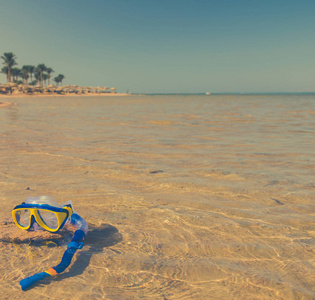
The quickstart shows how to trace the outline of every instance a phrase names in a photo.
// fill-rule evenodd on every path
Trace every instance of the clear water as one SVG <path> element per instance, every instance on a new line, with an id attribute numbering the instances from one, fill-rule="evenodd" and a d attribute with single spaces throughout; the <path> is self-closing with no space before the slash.
<path id="1" fill-rule="evenodd" d="M 305 299 L 315 299 L 314 257 L 315 143 L 315 95 L 243 95 L 177 96 L 158 95 L 153 96 L 104 97 L 7 98 L 16 105 L 0 109 L 0 152 L 1 220 L 10 220 L 11 208 L 25 200 L 27 196 L 52 195 L 60 203 L 72 200 L 76 211 L 88 221 L 90 228 L 85 247 L 79 251 L 70 268 L 54 279 L 45 281 L 23 294 L 23 299 L 33 299 L 40 296 L 44 299 Z M 2 300 L 20 296 L 19 280 L 58 264 L 65 249 L 66 241 L 57 247 L 0 242 L 1 254 L 1 286 Z"/>

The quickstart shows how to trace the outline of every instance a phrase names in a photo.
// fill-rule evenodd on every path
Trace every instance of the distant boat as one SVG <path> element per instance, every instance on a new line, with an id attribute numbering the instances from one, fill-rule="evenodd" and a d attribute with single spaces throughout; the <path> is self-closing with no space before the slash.
<path id="1" fill-rule="evenodd" d="M 205 95 L 210 95 L 211 93 L 210 92 L 206 92 Z"/>

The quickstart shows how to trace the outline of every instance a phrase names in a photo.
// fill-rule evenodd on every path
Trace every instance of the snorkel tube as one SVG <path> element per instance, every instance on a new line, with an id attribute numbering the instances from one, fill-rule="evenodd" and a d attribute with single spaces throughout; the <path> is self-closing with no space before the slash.
<path id="1" fill-rule="evenodd" d="M 82 242 L 88 231 L 88 225 L 86 221 L 76 213 L 73 213 L 70 218 L 70 223 L 77 228 L 71 241 L 67 246 L 67 250 L 64 253 L 61 262 L 57 266 L 49 268 L 49 269 L 43 272 L 35 274 L 20 281 L 20 283 L 22 290 L 25 290 L 35 283 L 39 281 L 48 277 L 57 275 L 63 272 L 70 264 L 73 257 L 75 253 L 78 249 L 82 249 L 84 243 Z"/>

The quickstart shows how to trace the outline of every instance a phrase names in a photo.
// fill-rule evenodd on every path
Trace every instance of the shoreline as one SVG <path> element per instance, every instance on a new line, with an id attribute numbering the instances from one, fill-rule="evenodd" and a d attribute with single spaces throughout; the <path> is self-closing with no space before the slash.
<path id="1" fill-rule="evenodd" d="M 18 93 L 20 94 L 0 94 L 0 98 L 20 98 L 39 97 L 79 97 L 84 96 L 82 97 L 89 96 L 129 96 L 132 94 L 122 93 L 97 93 L 81 94 L 77 94 L 73 93 L 69 94 L 46 93 L 30 94 L 22 94 Z"/>
<path id="2" fill-rule="evenodd" d="M 18 98 L 28 98 L 53 97 L 57 98 L 62 97 L 87 97 L 91 96 L 92 97 L 103 96 L 108 97 L 129 96 L 132 94 L 122 93 L 99 93 L 79 94 L 52 94 L 48 94 L 42 93 L 44 94 L 9 94 L 11 95 L 5 94 L 0 94 L 0 104 L 0 109 L 14 105 L 14 103 L 12 102 L 7 102 L 8 99 L 9 101 Z M 1 101 L 1 100 L 5 100 L 4 99 L 7 101 Z"/>
<path id="3" fill-rule="evenodd" d="M 77 94 L 73 93 L 69 94 L 62 94 L 52 93 L 54 94 L 48 93 L 42 93 L 38 94 L 0 94 L 0 99 L 3 98 L 23 98 L 42 97 L 76 97 L 102 96 L 129 96 L 132 94 L 122 93 L 97 93 L 81 94 Z"/>

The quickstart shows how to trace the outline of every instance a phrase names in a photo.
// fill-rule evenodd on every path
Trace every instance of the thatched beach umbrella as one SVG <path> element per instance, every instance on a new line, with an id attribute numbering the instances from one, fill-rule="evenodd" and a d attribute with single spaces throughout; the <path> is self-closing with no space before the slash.
<path id="1" fill-rule="evenodd" d="M 58 94 L 63 94 L 64 92 L 64 91 L 63 87 L 56 87 L 58 88 L 54 89 L 54 92 Z"/>
<path id="2" fill-rule="evenodd" d="M 42 92 L 43 87 L 40 85 L 35 85 L 34 88 L 34 92 Z"/>
<path id="3" fill-rule="evenodd" d="M 76 85 L 75 86 L 74 88 L 76 92 L 79 92 L 83 90 L 84 89 L 80 86 Z"/>
<path id="4" fill-rule="evenodd" d="M 17 86 L 19 87 L 18 88 L 20 92 L 25 93 L 27 90 L 26 86 L 27 88 L 27 85 L 21 84 Z"/>
<path id="5" fill-rule="evenodd" d="M 55 92 L 55 88 L 56 89 L 58 88 L 56 86 L 51 84 L 52 85 L 47 86 L 48 91 L 54 93 Z"/>
<path id="6" fill-rule="evenodd" d="M 8 91 L 11 95 L 13 91 L 18 84 L 14 82 L 9 82 L 5 84 L 5 92 L 8 93 Z"/>
<path id="7" fill-rule="evenodd" d="M 83 94 L 87 94 L 89 92 L 87 88 L 86 87 L 82 87 L 82 92 Z"/>
<path id="8" fill-rule="evenodd" d="M 85 88 L 89 94 L 90 92 L 91 94 L 91 92 L 93 89 L 93 87 L 85 87 Z"/>
<path id="9" fill-rule="evenodd" d="M 6 89 L 6 85 L 4 84 L 0 84 L 0 92 L 2 93 L 6 93 L 7 92 Z"/>
<path id="10" fill-rule="evenodd" d="M 33 93 L 35 91 L 35 87 L 31 85 L 27 85 L 24 87 L 24 91 L 26 91 L 26 93 Z"/>
<path id="11" fill-rule="evenodd" d="M 14 82 L 10 82 L 6 83 L 7 86 L 11 86 L 12 87 L 13 86 L 17 86 L 18 84 Z"/>

